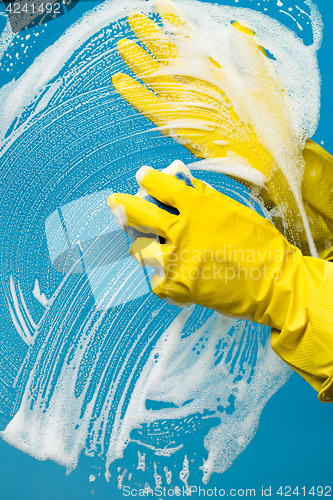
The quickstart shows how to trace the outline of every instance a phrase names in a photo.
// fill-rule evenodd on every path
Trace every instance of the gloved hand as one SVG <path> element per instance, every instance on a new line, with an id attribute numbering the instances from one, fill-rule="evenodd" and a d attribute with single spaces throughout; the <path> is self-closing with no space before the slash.
<path id="1" fill-rule="evenodd" d="M 123 194 L 114 194 L 107 200 L 111 210 L 122 226 L 129 229 L 138 229 L 147 235 L 136 239 L 129 250 L 140 264 L 154 267 L 156 271 L 151 283 L 154 293 L 161 298 L 183 305 L 194 303 L 213 309 L 224 314 L 252 320 L 273 327 L 272 346 L 281 357 L 311 383 L 320 394 L 320 400 L 333 399 L 332 383 L 333 365 L 333 306 L 330 298 L 333 280 L 333 265 L 320 259 L 304 257 L 299 249 L 289 243 L 274 226 L 271 222 L 253 211 L 187 174 L 193 186 L 171 175 L 144 166 L 137 173 L 138 184 L 152 197 L 169 206 L 177 208 L 179 215 L 171 214 L 142 197 Z M 332 324 L 327 326 L 321 318 L 319 331 L 312 319 L 317 317 L 322 300 L 326 301 L 328 315 Z M 148 236 L 152 231 L 166 239 L 164 245 Z"/>
<path id="2" fill-rule="evenodd" d="M 302 141 L 297 140 L 289 115 L 288 100 L 269 60 L 252 31 L 234 22 L 233 42 L 237 47 L 243 61 L 247 61 L 246 77 L 251 76 L 251 95 L 248 100 L 253 101 L 255 112 L 262 113 L 266 123 L 272 126 L 272 136 L 279 130 L 279 147 L 289 162 L 287 166 L 295 177 L 301 178 L 304 166 L 304 178 L 301 190 L 307 222 L 300 211 L 301 197 L 296 201 L 284 172 L 286 165 L 278 164 L 259 139 L 251 124 L 251 120 L 240 120 L 231 102 L 241 106 L 237 94 L 230 96 L 226 95 L 225 88 L 232 94 L 232 89 L 228 86 L 226 74 L 220 64 L 210 55 L 192 48 L 196 34 L 195 27 L 166 0 L 156 2 L 156 9 L 163 21 L 165 30 L 171 32 L 173 36 L 168 35 L 147 17 L 139 13 L 129 16 L 128 21 L 134 32 L 156 59 L 132 41 L 124 39 L 118 42 L 119 53 L 129 67 L 153 92 L 129 76 L 118 72 L 113 78 L 114 87 L 128 102 L 158 126 L 163 134 L 168 134 L 191 151 L 195 156 L 206 159 L 237 155 L 239 159 L 243 158 L 254 169 L 265 176 L 265 187 L 261 185 L 258 194 L 268 208 L 279 208 L 280 215 L 275 212 L 274 223 L 287 239 L 301 249 L 304 255 L 310 255 L 311 251 L 308 242 L 312 235 L 316 248 L 321 258 L 330 258 L 333 253 L 333 207 L 329 209 L 333 168 L 333 158 L 319 146 L 308 140 L 303 153 L 304 161 L 301 155 Z M 227 174 L 250 188 L 257 187 L 254 175 L 252 182 L 242 176 L 242 168 Z M 303 225 L 310 225 L 310 234 Z M 197 78 L 193 72 L 193 67 L 197 69 Z"/>
<path id="3" fill-rule="evenodd" d="M 290 179 L 301 178 L 304 161 L 302 157 L 303 146 L 290 116 L 290 104 L 275 71 L 253 32 L 235 21 L 231 42 L 236 48 L 243 67 L 233 80 L 216 59 L 206 52 L 198 50 L 198 33 L 195 27 L 166 0 L 156 1 L 156 8 L 164 24 L 167 34 L 145 15 L 138 13 L 128 17 L 129 24 L 136 35 L 146 46 L 147 52 L 132 41 L 124 39 L 118 42 L 119 53 L 129 67 L 146 86 L 120 72 L 113 77 L 113 84 L 116 90 L 133 106 L 150 120 L 155 123 L 163 134 L 169 135 L 189 149 L 196 156 L 202 158 L 221 158 L 227 156 L 238 159 L 240 164 L 251 167 L 262 174 L 266 184 L 260 187 L 260 196 L 268 208 L 280 208 L 281 217 L 276 217 L 275 223 L 282 232 L 307 255 L 314 254 L 315 250 L 301 198 L 290 186 Z M 260 140 L 252 125 L 255 116 L 260 116 L 266 128 L 266 140 L 261 133 Z M 257 187 L 255 179 L 251 182 L 242 177 L 242 168 L 229 175 L 251 188 Z M 272 155 L 272 142 L 267 143 L 267 138 L 275 137 L 278 130 L 278 138 L 273 146 L 274 159 Z"/>

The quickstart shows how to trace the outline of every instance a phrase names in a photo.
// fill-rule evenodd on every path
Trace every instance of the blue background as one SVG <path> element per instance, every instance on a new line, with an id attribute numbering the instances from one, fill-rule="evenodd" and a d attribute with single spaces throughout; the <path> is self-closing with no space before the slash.
<path id="1" fill-rule="evenodd" d="M 306 486 L 308 491 L 312 486 L 332 486 L 331 451 L 333 444 L 333 406 L 319 403 L 315 392 L 295 373 L 286 384 L 269 400 L 262 413 L 259 428 L 255 437 L 250 444 L 229 469 L 221 475 L 214 474 L 206 488 L 255 488 L 258 497 L 262 488 L 272 487 L 272 497 L 280 498 L 275 494 L 280 486 L 301 487 Z M 137 460 L 137 445 L 130 444 L 125 451 L 123 459 L 113 463 L 110 469 L 112 477 L 108 484 L 105 480 L 101 463 L 81 455 L 79 465 L 68 477 L 63 468 L 50 461 L 40 462 L 0 441 L 0 500 L 35 500 L 83 500 L 92 498 L 117 500 L 123 497 L 116 484 L 117 467 L 127 468 L 129 472 L 133 469 L 137 480 L 142 473 L 142 482 L 154 483 L 152 462 L 157 459 L 150 450 L 142 449 L 147 455 L 146 462 L 150 464 L 145 473 L 135 471 Z M 324 140 L 324 147 L 333 154 L 333 129 L 332 125 L 333 107 L 333 100 L 331 95 L 333 70 L 333 34 L 330 24 L 333 17 L 333 6 L 329 0 L 317 0 L 317 4 L 324 21 L 324 38 L 318 56 L 322 80 L 322 106 L 319 127 L 313 139 L 319 143 Z M 78 5 L 65 15 L 48 24 L 43 35 L 14 75 L 1 72 L 1 86 L 14 77 L 18 77 L 28 66 L 34 57 L 54 42 L 65 29 L 86 10 L 90 10 L 97 2 L 80 1 Z M 188 458 L 201 463 L 201 457 L 208 456 L 197 435 L 195 443 L 191 437 L 186 448 L 189 451 Z M 172 469 L 175 465 L 177 472 L 181 469 L 183 457 L 172 457 L 164 462 Z M 201 474 L 196 477 L 190 476 L 189 484 L 201 485 Z M 101 473 L 94 483 L 89 483 L 89 474 Z M 184 154 L 184 158 L 190 159 L 189 153 Z"/>

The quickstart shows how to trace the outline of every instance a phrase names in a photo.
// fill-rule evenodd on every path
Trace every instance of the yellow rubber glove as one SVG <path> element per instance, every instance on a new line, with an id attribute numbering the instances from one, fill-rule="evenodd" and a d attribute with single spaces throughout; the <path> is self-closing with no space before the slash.
<path id="1" fill-rule="evenodd" d="M 192 46 L 197 36 L 195 27 L 166 0 L 156 2 L 156 8 L 170 36 L 146 16 L 138 13 L 128 17 L 129 24 L 136 35 L 144 44 L 147 51 L 132 41 L 125 39 L 118 42 L 119 53 L 129 67 L 145 85 L 120 72 L 113 77 L 113 86 L 129 103 L 159 127 L 161 133 L 169 135 L 189 149 L 196 156 L 202 158 L 221 158 L 227 156 L 235 158 L 263 174 L 266 186 L 260 188 L 260 195 L 268 208 L 280 207 L 284 219 L 276 217 L 276 226 L 306 255 L 315 254 L 315 249 L 305 212 L 302 207 L 301 196 L 296 203 L 297 194 L 291 188 L 284 171 L 289 169 L 289 179 L 301 178 L 304 163 L 301 145 L 290 116 L 290 104 L 271 64 L 253 32 L 235 21 L 234 25 L 233 40 L 243 60 L 244 85 L 242 101 L 237 93 L 233 93 L 232 82 L 219 62 L 208 54 Z M 269 138 L 278 135 L 278 148 L 275 144 L 275 159 L 267 149 L 271 144 L 263 144 L 264 138 L 259 139 L 251 123 L 251 112 L 261 117 L 270 131 Z M 252 189 L 255 184 L 243 179 L 242 173 L 235 170 L 233 177 Z M 238 74 L 237 78 L 242 82 L 242 75 Z M 245 102 L 250 102 L 252 106 L 245 106 Z M 192 75 L 195 70 L 198 76 Z"/>
<path id="2" fill-rule="evenodd" d="M 272 342 L 273 349 L 317 390 L 321 401 L 333 401 L 333 302 L 330 297 L 333 286 L 333 264 L 320 259 L 303 256 L 300 250 L 288 242 L 269 220 L 191 176 L 188 170 L 186 180 L 190 179 L 192 186 L 174 176 L 143 166 L 137 173 L 137 180 L 142 189 L 163 204 L 178 209 L 179 215 L 173 214 L 138 196 L 115 194 L 108 199 L 109 206 L 122 227 L 139 230 L 148 236 L 153 232 L 166 239 L 164 245 L 149 237 L 138 237 L 131 246 L 130 251 L 140 264 L 154 267 L 156 272 L 151 281 L 154 293 L 161 298 L 182 305 L 194 303 L 213 309 L 221 313 L 258 322 L 273 327 Z M 322 310 L 322 301 L 327 309 Z"/>

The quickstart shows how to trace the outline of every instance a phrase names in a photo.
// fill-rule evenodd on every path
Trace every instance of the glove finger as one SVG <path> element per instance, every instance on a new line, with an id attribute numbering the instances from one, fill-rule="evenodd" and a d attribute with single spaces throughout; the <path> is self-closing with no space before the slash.
<path id="1" fill-rule="evenodd" d="M 172 33 L 173 39 L 176 45 L 180 46 L 186 42 L 192 37 L 192 39 L 196 37 L 196 33 L 191 22 L 187 18 L 186 16 L 177 9 L 175 7 L 170 0 L 157 0 L 155 7 L 163 22 L 163 25 L 167 33 Z M 221 71 L 223 69 L 219 63 L 211 57 L 209 57 L 210 62 Z"/>
<path id="2" fill-rule="evenodd" d="M 255 32 L 254 32 L 250 29 L 243 26 L 237 21 L 234 21 L 232 24 L 234 28 L 248 35 L 255 36 Z M 258 50 L 263 53 L 266 57 L 268 57 L 266 52 L 263 46 L 259 45 L 258 46 Z"/>
<path id="3" fill-rule="evenodd" d="M 127 18 L 130 26 L 136 35 L 144 44 L 149 51 L 162 63 L 166 65 L 170 59 L 174 60 L 178 58 L 179 56 L 178 50 L 176 46 L 164 32 L 150 19 L 142 13 L 135 13 Z"/>
<path id="4" fill-rule="evenodd" d="M 273 162 L 269 154 L 260 146 L 254 133 L 250 134 L 248 128 L 233 116 L 234 113 L 232 109 L 225 113 L 222 105 L 215 100 L 210 102 L 203 90 L 202 94 L 199 90 L 192 101 L 181 100 L 183 90 L 179 87 L 179 95 L 172 94 L 174 101 L 162 99 L 143 85 L 127 75 L 119 73 L 113 76 L 113 84 L 115 88 L 126 101 L 156 125 L 161 133 L 172 137 L 198 157 L 210 158 L 226 156 L 228 151 L 232 151 L 248 160 L 252 166 L 262 172 L 266 176 Z M 145 76 L 144 81 L 150 84 L 157 93 L 162 93 L 161 89 L 164 85 L 165 97 L 169 97 L 171 87 L 159 82 L 155 85 Z M 232 127 L 233 121 L 237 122 L 238 127 Z M 197 97 L 203 101 L 194 101 Z"/>
<path id="5" fill-rule="evenodd" d="M 308 140 L 305 148 L 303 151 L 303 155 L 305 162 L 305 168 L 302 185 L 302 191 L 303 199 L 313 207 L 315 211 L 329 221 L 329 227 L 332 232 L 333 224 L 333 199 L 332 195 L 333 191 L 333 157 L 320 146 L 312 141 Z"/>
<path id="6" fill-rule="evenodd" d="M 203 137 L 202 131 L 205 126 L 207 131 L 207 124 L 199 128 L 200 122 L 195 119 L 192 124 L 187 119 L 188 128 L 184 128 L 184 121 L 181 116 L 181 112 L 176 104 L 167 103 L 134 79 L 122 73 L 119 73 L 113 76 L 112 81 L 115 89 L 127 102 L 148 119 L 153 122 L 164 135 L 172 136 L 175 140 L 186 147 L 195 155 L 201 157 L 205 156 L 201 150 L 200 146 L 200 142 L 204 142 L 205 137 Z"/>
<path id="7" fill-rule="evenodd" d="M 179 101 L 186 105 L 184 101 L 188 101 L 188 106 L 204 106 L 209 107 L 212 114 L 218 110 L 224 114 L 230 114 L 230 102 L 222 90 L 210 83 L 191 77 L 172 77 L 165 75 L 151 76 L 160 69 L 161 64 L 133 41 L 126 39 L 122 39 L 117 44 L 117 48 L 122 58 L 129 68 L 145 83 L 156 93 L 161 97 Z M 237 116 L 231 118 L 238 120 Z"/>
<path id="8" fill-rule="evenodd" d="M 138 111 L 155 124 L 160 132 L 173 138 L 192 152 L 195 156 L 205 158 L 220 156 L 226 156 L 227 152 L 231 150 L 249 160 L 252 165 L 262 171 L 265 165 L 271 163 L 263 160 L 261 154 L 259 160 L 259 167 L 255 166 L 258 162 L 249 154 L 255 148 L 249 147 L 243 148 L 236 145 L 246 145 L 250 142 L 243 130 L 239 130 L 235 138 L 232 134 L 233 129 L 230 129 L 230 122 L 221 120 L 217 123 L 218 113 L 214 116 L 210 108 L 188 106 L 178 102 L 165 101 L 152 92 L 143 85 L 127 75 L 119 73 L 114 75 L 112 80 L 114 87 L 125 100 Z"/>
<path id="9" fill-rule="evenodd" d="M 213 132 L 215 128 L 221 128 L 217 120 L 212 117 L 211 110 L 193 106 L 181 106 L 179 102 L 167 102 L 156 95 L 134 79 L 122 73 L 118 73 L 112 77 L 113 86 L 125 100 L 136 109 L 168 134 L 171 128 L 177 136 L 178 134 L 178 129 L 189 129 L 190 135 L 195 129 L 199 130 L 199 134 L 202 135 L 202 130 Z"/>
<path id="10" fill-rule="evenodd" d="M 142 198 L 126 194 L 117 193 L 112 195 L 108 199 L 108 204 L 119 225 L 126 229 L 126 226 L 136 229 L 141 232 L 151 234 L 154 230 L 158 236 L 159 235 L 167 239 L 170 226 L 174 224 L 177 220 L 177 216 L 173 215 Z"/>
<path id="11" fill-rule="evenodd" d="M 180 96 L 171 95 L 176 101 L 167 101 L 162 99 L 135 80 L 127 75 L 120 73 L 113 76 L 113 84 L 115 88 L 126 101 L 151 121 L 158 126 L 160 131 L 166 135 L 170 135 L 178 142 L 182 144 L 198 157 L 212 157 L 210 150 L 216 155 L 216 148 L 219 152 L 218 156 L 226 156 L 227 151 L 231 150 L 247 159 L 256 169 L 257 158 L 252 158 L 251 151 L 256 152 L 259 146 L 256 137 L 249 137 L 248 129 L 242 124 L 235 130 L 231 126 L 234 118 L 231 114 L 225 117 L 223 106 L 215 100 L 215 102 L 208 102 L 209 98 L 203 93 L 198 92 L 193 100 L 178 102 L 176 98 L 181 97 L 182 91 L 179 86 Z M 259 170 L 262 171 L 265 165 L 271 163 L 271 157 L 264 161 L 262 151 L 259 157 Z M 157 93 L 161 91 L 163 84 L 159 83 L 155 86 L 149 83 Z M 165 87 L 166 97 L 170 90 L 171 86 Z M 198 96 L 202 101 L 194 101 Z M 149 79 L 143 78 L 147 83 Z"/>
<path id="12" fill-rule="evenodd" d="M 162 127 L 165 126 L 166 130 L 170 128 L 174 128 L 178 123 L 185 113 L 187 117 L 196 119 L 197 115 L 196 110 L 185 110 L 180 108 L 178 102 L 167 102 L 156 95 L 134 79 L 122 73 L 118 73 L 112 77 L 112 81 L 114 87 L 121 96 L 130 104 L 155 124 Z M 178 120 L 174 127 L 172 125 L 168 126 L 168 121 L 173 121 Z M 183 121 L 181 124 L 184 125 Z"/>
<path id="13" fill-rule="evenodd" d="M 166 21 L 171 27 L 175 29 L 175 33 L 177 34 L 179 29 L 185 30 L 183 29 L 191 30 L 191 26 L 188 20 L 183 13 L 180 13 L 178 9 L 177 10 L 170 0 L 158 0 L 155 3 L 155 7 L 158 14 L 159 14 L 163 21 Z"/>
<path id="14" fill-rule="evenodd" d="M 255 36 L 255 32 L 254 32 L 249 28 L 242 26 L 238 21 L 234 21 L 232 24 L 234 28 L 239 30 L 239 31 L 243 32 L 248 35 Z"/>
<path id="15" fill-rule="evenodd" d="M 146 51 L 134 42 L 125 38 L 117 42 L 117 48 L 120 55 L 129 68 L 140 78 L 145 75 L 149 75 L 156 72 L 160 69 L 160 63 L 155 59 Z"/>
<path id="16" fill-rule="evenodd" d="M 151 279 L 151 286 L 153 290 L 160 285 L 163 280 L 165 276 L 164 260 L 165 246 L 160 244 L 156 240 L 152 240 L 147 238 L 137 238 L 130 247 L 130 253 L 135 260 L 142 266 L 149 266 L 155 269 L 155 273 Z"/>
<path id="17" fill-rule="evenodd" d="M 163 245 L 159 244 L 156 240 L 149 238 L 142 237 L 136 239 L 131 245 L 129 249 L 130 255 L 137 260 L 140 266 L 149 266 L 158 269 L 163 268 L 164 261 L 163 256 L 164 253 L 162 247 Z"/>
<path id="18" fill-rule="evenodd" d="M 179 12 L 175 7 L 170 0 L 157 0 L 155 7 L 158 13 L 166 26 L 167 31 L 171 31 L 177 45 L 178 37 L 181 44 L 183 43 L 185 38 L 195 35 L 191 22 L 187 18 L 184 14 Z M 248 35 L 256 35 L 252 30 L 241 25 L 237 20 L 232 23 L 236 30 L 237 29 Z M 209 59 L 213 65 L 221 70 L 224 70 L 219 63 L 210 56 Z M 258 49 L 267 57 L 265 50 L 262 46 L 258 45 Z"/>
<path id="19" fill-rule="evenodd" d="M 174 100 L 181 101 L 185 106 L 187 101 L 189 106 L 205 106 L 210 108 L 212 114 L 218 110 L 224 114 L 230 114 L 230 103 L 222 90 L 210 83 L 198 80 L 192 77 L 172 77 L 165 75 L 151 76 L 160 69 L 161 65 L 144 50 L 131 40 L 123 39 L 118 42 L 117 47 L 120 55 L 129 68 L 145 83 L 156 93 L 161 97 Z"/>
<path id="20" fill-rule="evenodd" d="M 147 166 L 144 166 L 137 172 L 136 177 L 138 184 L 146 189 L 149 195 L 167 205 L 172 206 L 178 209 L 180 201 L 179 193 L 184 191 L 182 190 L 187 187 L 184 181 L 178 179 L 173 175 L 167 174 Z"/>
<path id="21" fill-rule="evenodd" d="M 118 73 L 112 77 L 112 82 L 115 89 L 127 102 L 141 113 L 147 118 L 158 126 L 164 126 L 167 122 L 162 118 L 169 107 L 162 99 L 158 97 L 144 86 L 129 76 L 122 73 Z M 174 110 L 174 105 L 171 109 Z"/>
<path id="22" fill-rule="evenodd" d="M 150 76 L 159 71 L 161 64 L 133 41 L 126 39 L 122 39 L 117 44 L 117 48 L 120 55 L 128 67 L 145 83 L 156 93 L 163 98 L 180 101 L 184 101 L 184 96 L 188 91 L 188 85 L 181 83 L 174 78 L 166 75 L 161 75 L 154 77 Z"/>
<path id="23" fill-rule="evenodd" d="M 114 87 L 126 101 L 156 125 L 163 134 L 170 135 L 178 142 L 186 147 L 194 154 L 199 157 L 212 157 L 210 150 L 216 155 L 216 150 L 218 145 L 219 156 L 225 156 L 228 150 L 232 150 L 248 159 L 254 166 L 252 157 L 248 157 L 253 148 L 248 147 L 244 153 L 236 148 L 237 144 L 246 144 L 251 142 L 242 128 L 234 138 L 229 120 L 223 121 L 221 114 L 217 112 L 213 113 L 211 107 L 205 103 L 199 103 L 183 103 L 166 101 L 157 96 L 143 85 L 127 75 L 118 72 L 112 79 Z M 220 143 L 228 142 L 224 145 L 213 144 L 215 139 Z M 263 162 L 260 156 L 261 163 L 267 164 Z"/>

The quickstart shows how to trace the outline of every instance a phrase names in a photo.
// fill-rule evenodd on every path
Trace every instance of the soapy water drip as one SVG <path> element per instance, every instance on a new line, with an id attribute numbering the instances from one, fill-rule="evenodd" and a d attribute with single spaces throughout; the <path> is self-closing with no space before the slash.
<path id="1" fill-rule="evenodd" d="M 53 460 L 71 470 L 76 467 L 81 452 L 100 455 L 106 462 L 106 479 L 111 462 L 121 457 L 128 442 L 138 443 L 154 451 L 159 460 L 171 453 L 186 453 L 182 442 L 186 433 L 205 429 L 204 444 L 209 456 L 202 467 L 204 483 L 212 473 L 225 471 L 254 437 L 262 410 L 269 399 L 289 378 L 291 370 L 271 352 L 268 329 L 242 321 L 228 319 L 196 306 L 180 312 L 149 293 L 137 297 L 126 279 L 126 272 L 116 277 L 128 299 L 111 307 L 97 308 L 90 270 L 85 265 L 86 250 L 79 240 L 81 252 L 70 268 L 61 273 L 54 268 L 44 226 L 52 214 L 61 213 L 69 235 L 76 240 L 68 225 L 72 219 L 65 214 L 71 204 L 105 190 L 136 192 L 135 172 L 143 163 L 162 169 L 177 157 L 186 163 L 193 163 L 193 156 L 187 151 L 152 129 L 151 124 L 126 104 L 111 88 L 111 76 L 118 71 L 127 71 L 116 51 L 115 40 L 131 34 L 125 20 L 109 24 L 122 16 L 111 2 L 92 12 L 50 50 L 33 63 L 22 77 L 1 90 L 0 104 L 5 116 L 1 127 L 3 186 L 1 208 L 7 221 L 1 244 L 2 255 L 11 256 L 11 266 L 5 263 L 1 278 L 5 300 L 2 306 L 2 382 L 0 387 L 2 438 L 36 458 Z M 294 82 L 289 72 L 284 83 L 290 91 L 301 126 L 310 137 L 316 127 L 319 101 L 314 78 L 309 83 L 305 75 L 316 75 L 316 49 L 321 41 L 317 31 L 314 46 L 309 48 L 273 21 L 263 33 L 268 49 L 279 56 L 274 45 L 281 33 L 294 41 L 295 57 L 303 56 L 304 64 L 296 69 L 303 77 Z M 204 162 L 195 165 L 197 176 L 238 200 L 261 209 L 247 191 Z M 221 31 L 218 17 L 234 18 L 236 11 L 205 4 L 205 11 L 195 2 L 184 2 L 184 6 L 216 34 Z M 240 11 L 257 31 L 263 21 L 256 13 Z M 276 65 L 279 70 L 294 57 L 292 49 L 286 60 L 278 57 Z M 149 8 L 150 2 L 128 2 L 128 7 Z M 40 80 L 40 68 L 49 65 L 48 79 Z M 59 246 L 63 236 L 60 225 L 55 240 Z M 101 209 L 96 201 L 90 207 L 92 211 Z M 183 482 L 187 480 L 184 458 Z"/>

